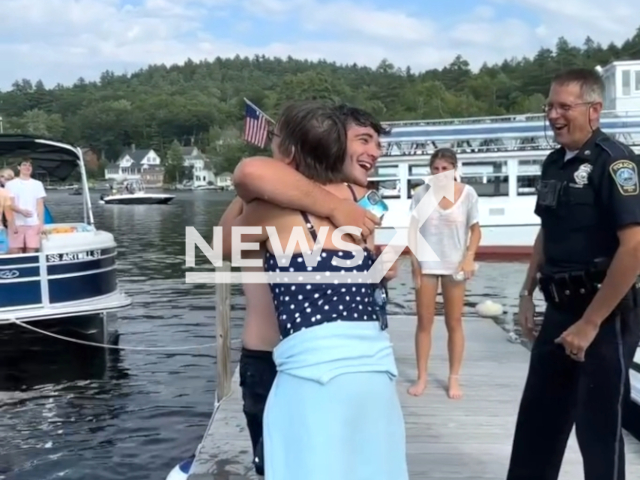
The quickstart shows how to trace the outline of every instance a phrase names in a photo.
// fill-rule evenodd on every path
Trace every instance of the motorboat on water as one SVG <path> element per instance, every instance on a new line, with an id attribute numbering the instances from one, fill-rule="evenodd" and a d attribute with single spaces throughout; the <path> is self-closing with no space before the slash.
<path id="1" fill-rule="evenodd" d="M 168 204 L 176 197 L 174 195 L 155 193 L 146 193 L 144 185 L 142 181 L 138 179 L 125 179 L 119 188 L 115 188 L 113 194 L 101 194 L 99 203 L 107 205 L 111 204 L 118 205 L 139 205 L 162 204 Z"/>
<path id="2" fill-rule="evenodd" d="M 43 172 L 50 178 L 64 181 L 78 168 L 80 172 L 84 218 L 65 222 L 45 223 L 40 252 L 36 253 L 0 255 L 0 323 L 23 322 L 84 316 L 106 316 L 108 312 L 121 310 L 131 305 L 132 300 L 119 289 L 116 272 L 116 243 L 113 234 L 95 228 L 93 214 L 82 150 L 78 147 L 51 140 L 28 135 L 12 134 L 0 134 L 0 157 L 30 157 L 34 166 L 34 173 Z"/>

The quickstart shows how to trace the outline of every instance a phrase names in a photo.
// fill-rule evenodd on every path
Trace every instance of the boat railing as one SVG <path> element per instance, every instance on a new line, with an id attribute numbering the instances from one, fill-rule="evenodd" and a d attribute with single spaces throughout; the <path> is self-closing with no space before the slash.
<path id="1" fill-rule="evenodd" d="M 515 145 L 470 146 L 454 145 L 449 148 L 455 149 L 459 153 L 485 153 L 508 152 L 533 151 L 547 151 L 556 148 L 555 142 L 543 143 L 531 143 Z M 383 156 L 411 155 L 429 155 L 442 146 L 426 145 L 408 141 L 402 142 L 391 142 L 383 144 L 384 152 Z"/>
<path id="2" fill-rule="evenodd" d="M 499 123 L 526 122 L 545 121 L 546 117 L 545 113 L 528 113 L 526 114 L 517 114 L 498 116 L 491 116 L 458 118 L 434 119 L 383 122 L 384 126 L 393 130 L 398 128 L 411 127 L 445 126 L 454 125 L 469 125 Z M 634 116 L 640 116 L 640 110 L 631 110 L 625 111 L 610 110 L 601 112 L 601 118 L 614 118 Z"/>
<path id="3" fill-rule="evenodd" d="M 81 176 L 81 183 L 83 195 L 83 216 L 84 222 L 94 227 L 94 218 L 93 214 L 88 181 L 86 171 L 82 149 L 76 146 L 72 146 L 64 143 L 43 139 L 39 139 L 38 142 L 73 151 L 77 157 L 78 166 Z"/>
<path id="4" fill-rule="evenodd" d="M 541 138 L 539 142 L 532 142 L 497 145 L 473 145 L 465 144 L 463 140 L 444 142 L 436 142 L 440 145 L 435 145 L 431 142 L 417 142 L 413 140 L 390 141 L 382 142 L 383 152 L 383 156 L 422 155 L 430 155 L 438 148 L 445 147 L 452 148 L 459 153 L 475 153 L 480 154 L 487 153 L 510 152 L 545 152 L 559 147 L 553 139 L 553 135 L 550 133 L 546 139 Z M 629 146 L 636 149 L 640 147 L 640 135 L 618 135 L 619 139 Z"/>

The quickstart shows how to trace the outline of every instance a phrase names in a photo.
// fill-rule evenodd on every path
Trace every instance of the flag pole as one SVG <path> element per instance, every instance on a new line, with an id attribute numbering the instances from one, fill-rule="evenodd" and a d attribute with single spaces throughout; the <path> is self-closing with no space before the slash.
<path id="1" fill-rule="evenodd" d="M 243 98 L 246 104 L 247 104 L 254 108 L 263 115 L 266 119 L 275 124 L 276 122 L 267 115 L 260 109 L 246 98 Z"/>

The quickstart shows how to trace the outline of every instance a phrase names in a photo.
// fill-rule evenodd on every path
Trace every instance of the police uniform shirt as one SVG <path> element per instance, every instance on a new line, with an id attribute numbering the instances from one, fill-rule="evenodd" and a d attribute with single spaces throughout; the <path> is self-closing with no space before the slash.
<path id="1" fill-rule="evenodd" d="M 640 224 L 640 196 L 638 176 L 638 157 L 629 147 L 614 140 L 597 128 L 578 152 L 565 160 L 568 152 L 563 148 L 559 148 L 550 153 L 543 163 L 535 212 L 541 219 L 545 262 L 543 268 L 544 273 L 556 273 L 589 268 L 594 260 L 601 258 L 612 258 L 619 244 L 616 231 L 628 225 Z"/>

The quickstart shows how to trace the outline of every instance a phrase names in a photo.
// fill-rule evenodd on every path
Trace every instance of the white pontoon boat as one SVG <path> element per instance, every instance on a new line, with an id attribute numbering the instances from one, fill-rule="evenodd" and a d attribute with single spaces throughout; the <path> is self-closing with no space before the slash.
<path id="1" fill-rule="evenodd" d="M 0 157 L 30 157 L 34 164 L 34 170 L 45 171 L 49 178 L 65 181 L 78 167 L 80 169 L 84 214 L 82 221 L 46 224 L 40 252 L 31 254 L 0 255 L 0 324 L 16 320 L 24 322 L 49 319 L 101 315 L 126 308 L 132 303 L 131 299 L 119 290 L 116 274 L 116 243 L 112 234 L 95 228 L 85 168 L 81 148 L 46 139 L 16 134 L 0 134 Z"/>

